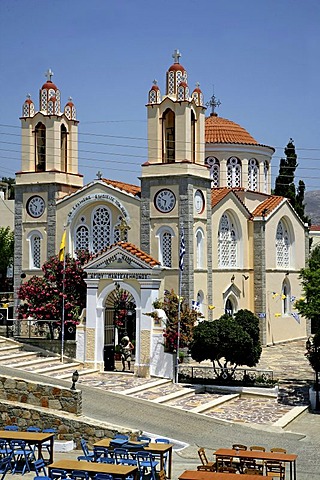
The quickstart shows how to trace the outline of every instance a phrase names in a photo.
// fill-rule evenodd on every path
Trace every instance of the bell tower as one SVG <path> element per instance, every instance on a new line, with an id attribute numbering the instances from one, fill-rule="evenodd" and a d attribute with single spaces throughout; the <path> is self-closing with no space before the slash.
<path id="1" fill-rule="evenodd" d="M 49 69 L 46 73 L 47 81 L 41 86 L 39 98 L 39 110 L 37 110 L 29 94 L 23 105 L 21 121 L 22 146 L 21 163 L 21 170 L 16 173 L 15 202 L 15 286 L 18 287 L 21 281 L 21 274 L 30 275 L 41 273 L 41 266 L 48 258 L 56 253 L 56 226 L 57 222 L 56 213 L 56 203 L 60 198 L 77 190 L 83 186 L 83 176 L 78 173 L 78 124 L 75 107 L 70 97 L 62 112 L 60 91 L 52 80 L 53 72 Z"/>
<path id="2" fill-rule="evenodd" d="M 148 125 L 148 161 L 142 165 L 141 192 L 141 248 L 156 258 L 164 265 L 175 271 L 164 288 L 177 290 L 179 263 L 179 234 L 181 225 L 183 225 L 186 248 L 183 277 L 183 296 L 193 299 L 194 293 L 194 255 L 195 223 L 202 224 L 202 228 L 207 231 L 212 218 L 209 214 L 211 199 L 211 187 L 209 170 L 205 164 L 205 109 L 202 92 L 198 83 L 191 94 L 188 84 L 188 73 L 180 62 L 180 52 L 176 49 L 172 56 L 174 61 L 166 73 L 166 82 L 165 95 L 162 96 L 156 79 L 149 91 L 147 107 Z"/>

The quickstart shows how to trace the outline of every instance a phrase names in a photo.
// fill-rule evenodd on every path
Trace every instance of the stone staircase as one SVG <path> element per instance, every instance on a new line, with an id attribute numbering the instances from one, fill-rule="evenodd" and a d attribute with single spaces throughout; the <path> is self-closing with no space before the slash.
<path id="1" fill-rule="evenodd" d="M 97 373 L 98 369 L 86 369 L 80 362 L 65 360 L 62 364 L 60 356 L 51 354 L 50 352 L 44 351 L 39 352 L 39 349 L 32 350 L 31 345 L 26 349 L 25 345 L 17 341 L 3 337 L 0 337 L 0 365 L 24 371 L 61 379 L 67 379 L 72 377 L 72 374 L 76 369 L 80 375 L 89 375 L 93 373 Z"/>

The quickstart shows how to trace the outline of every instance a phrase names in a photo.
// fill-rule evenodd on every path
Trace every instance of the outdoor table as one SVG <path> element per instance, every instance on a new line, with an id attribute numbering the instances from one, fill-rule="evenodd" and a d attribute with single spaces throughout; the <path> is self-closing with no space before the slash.
<path id="1" fill-rule="evenodd" d="M 51 463 L 53 462 L 53 455 L 54 433 L 42 433 L 22 431 L 14 431 L 0 430 L 0 438 L 8 441 L 15 440 L 22 440 L 31 445 L 35 445 L 37 449 L 38 453 L 38 459 L 43 458 L 42 453 L 42 446 L 44 443 L 49 441 L 49 458 L 48 462 Z"/>
<path id="2" fill-rule="evenodd" d="M 222 449 L 219 449 L 214 452 L 216 456 L 228 458 L 232 457 L 241 459 L 256 460 L 261 460 L 278 461 L 290 464 L 290 479 L 296 480 L 296 464 L 297 454 L 287 454 L 275 452 L 252 451 L 248 450 Z"/>
<path id="3" fill-rule="evenodd" d="M 164 470 L 164 455 L 168 452 L 167 474 L 167 478 L 170 479 L 172 471 L 172 457 L 173 443 L 162 443 L 150 442 L 148 446 L 144 446 L 145 442 L 134 441 L 130 441 L 130 444 L 137 445 L 141 444 L 141 450 L 148 452 L 152 454 L 159 455 L 160 459 L 160 470 Z M 104 447 L 112 449 L 114 448 L 109 443 L 114 439 L 108 438 L 103 439 L 95 443 L 94 442 L 94 446 L 100 447 Z M 122 448 L 127 448 L 130 452 L 130 446 L 127 447 L 125 443 Z"/>
<path id="4" fill-rule="evenodd" d="M 186 470 L 179 476 L 179 480 L 252 480 L 252 475 L 241 474 L 239 478 L 239 474 L 229 473 L 218 472 L 204 471 L 190 470 Z M 267 478 L 269 477 L 263 476 L 259 476 L 259 479 Z"/>
<path id="5" fill-rule="evenodd" d="M 133 475 L 135 480 L 137 476 L 138 467 L 134 466 L 129 466 L 113 464 L 106 464 L 102 463 L 72 460 L 65 459 L 56 461 L 48 466 L 49 477 L 51 473 L 51 469 L 56 468 L 62 469 L 69 473 L 70 473 L 74 470 L 82 470 L 88 472 L 89 476 L 92 477 L 98 473 L 103 473 L 110 474 L 116 477 L 125 479 L 128 475 Z"/>

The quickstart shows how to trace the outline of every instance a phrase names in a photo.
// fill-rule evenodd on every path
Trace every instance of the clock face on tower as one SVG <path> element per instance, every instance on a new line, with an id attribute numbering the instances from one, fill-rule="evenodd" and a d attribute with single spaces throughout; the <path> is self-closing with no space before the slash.
<path id="1" fill-rule="evenodd" d="M 203 212 L 205 205 L 204 195 L 203 195 L 202 191 L 198 190 L 195 192 L 194 199 L 194 203 L 195 211 L 199 214 Z"/>
<path id="2" fill-rule="evenodd" d="M 160 212 L 164 213 L 168 213 L 172 211 L 175 206 L 176 202 L 176 199 L 174 194 L 171 190 L 167 189 L 162 189 L 156 193 L 154 200 L 154 204 L 155 206 Z"/>
<path id="3" fill-rule="evenodd" d="M 45 208 L 45 203 L 44 199 L 40 196 L 36 195 L 29 198 L 26 208 L 29 215 L 35 218 L 41 217 L 44 212 Z"/>

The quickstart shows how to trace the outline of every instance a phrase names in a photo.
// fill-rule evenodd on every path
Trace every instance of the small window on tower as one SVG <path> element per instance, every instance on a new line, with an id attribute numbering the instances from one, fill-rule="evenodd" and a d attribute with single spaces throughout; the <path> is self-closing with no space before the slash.
<path id="1" fill-rule="evenodd" d="M 40 123 L 39 122 L 35 128 L 35 169 L 38 172 L 42 172 L 46 170 L 46 128 L 44 124 Z"/>

